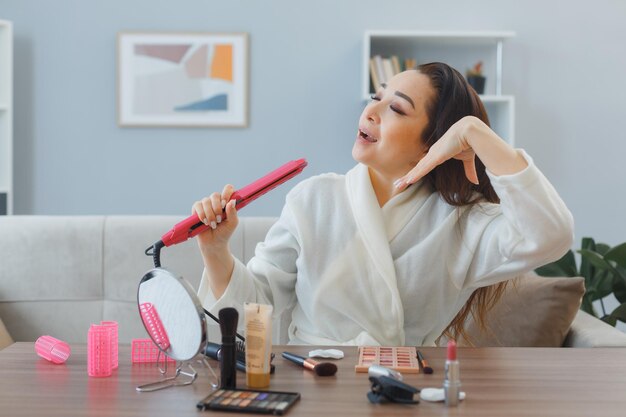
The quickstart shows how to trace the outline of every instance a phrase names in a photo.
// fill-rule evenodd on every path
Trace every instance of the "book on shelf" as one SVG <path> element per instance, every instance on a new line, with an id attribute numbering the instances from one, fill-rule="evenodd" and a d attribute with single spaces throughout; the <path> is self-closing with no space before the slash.
<path id="1" fill-rule="evenodd" d="M 388 80 L 396 74 L 409 69 L 413 69 L 417 68 L 417 60 L 412 58 L 400 59 L 397 55 L 393 55 L 387 58 L 384 58 L 380 55 L 375 55 L 370 58 L 369 67 L 371 86 L 376 92 L 380 87 L 381 85 L 389 81 Z"/>
<path id="2" fill-rule="evenodd" d="M 374 57 L 372 57 L 369 64 L 371 79 L 372 86 L 374 90 L 374 91 L 378 91 L 380 87 L 380 81 L 377 69 L 376 63 Z"/>
<path id="3" fill-rule="evenodd" d="M 384 79 L 386 80 L 383 82 L 387 82 L 393 77 L 394 73 L 393 67 L 391 61 L 391 59 L 387 58 L 383 58 L 382 60 L 383 66 L 383 70 L 385 75 Z"/>
<path id="4" fill-rule="evenodd" d="M 406 58 L 405 61 L 405 69 L 413 69 L 417 68 L 417 63 L 416 59 L 408 58 Z"/>
<path id="5" fill-rule="evenodd" d="M 376 75 L 378 79 L 379 85 L 386 82 L 383 66 L 382 57 L 379 55 L 375 55 L 373 58 L 375 63 Z"/>
<path id="6" fill-rule="evenodd" d="M 402 72 L 402 71 L 399 58 L 395 55 L 394 55 L 390 57 L 392 65 L 394 71 L 394 75 L 399 73 Z"/>

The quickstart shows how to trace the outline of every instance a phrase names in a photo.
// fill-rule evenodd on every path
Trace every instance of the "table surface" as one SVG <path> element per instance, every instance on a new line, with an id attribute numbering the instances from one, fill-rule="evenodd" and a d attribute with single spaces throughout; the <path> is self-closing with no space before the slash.
<path id="1" fill-rule="evenodd" d="M 367 374 L 354 372 L 357 356 L 357 347 L 341 347 L 347 357 L 336 362 L 340 371 L 333 377 L 320 377 L 280 357 L 279 353 L 284 350 L 305 355 L 312 348 L 303 346 L 274 346 L 276 371 L 272 377 L 270 389 L 277 391 L 295 391 L 301 393 L 301 399 L 286 416 L 386 416 L 391 415 L 452 416 L 456 415 L 479 416 L 626 416 L 626 348 L 577 349 L 573 348 L 460 348 L 458 354 L 461 366 L 461 380 L 468 398 L 455 408 L 447 408 L 441 403 L 422 402 L 418 405 L 372 404 L 365 398 L 370 386 Z M 33 343 L 15 343 L 0 352 L 0 415 L 5 416 L 139 416 L 175 416 L 228 415 L 232 417 L 234 413 L 199 412 L 195 404 L 210 393 L 208 371 L 200 368 L 198 380 L 191 386 L 170 388 L 161 391 L 142 393 L 136 391 L 135 386 L 158 380 L 161 376 L 154 364 L 131 364 L 129 345 L 120 345 L 119 368 L 109 378 L 94 378 L 87 375 L 86 345 L 72 345 L 72 354 L 66 364 L 55 365 L 36 356 Z M 434 370 L 433 375 L 405 374 L 405 382 L 418 388 L 442 386 L 445 348 L 420 348 Z M 245 387 L 245 375 L 238 372 L 238 387 Z M 219 368 L 215 361 L 210 361 L 217 373 Z"/>

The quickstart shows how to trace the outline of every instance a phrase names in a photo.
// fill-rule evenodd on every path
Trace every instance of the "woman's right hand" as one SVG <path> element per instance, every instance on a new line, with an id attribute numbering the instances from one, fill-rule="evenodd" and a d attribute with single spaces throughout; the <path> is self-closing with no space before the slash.
<path id="1" fill-rule="evenodd" d="M 192 207 L 192 214 L 195 213 L 198 217 L 200 221 L 209 226 L 207 230 L 197 235 L 199 248 L 205 257 L 228 250 L 228 243 L 238 224 L 238 219 L 235 200 L 229 201 L 234 191 L 233 185 L 228 184 L 224 188 L 221 194 L 217 192 L 194 203 Z"/>

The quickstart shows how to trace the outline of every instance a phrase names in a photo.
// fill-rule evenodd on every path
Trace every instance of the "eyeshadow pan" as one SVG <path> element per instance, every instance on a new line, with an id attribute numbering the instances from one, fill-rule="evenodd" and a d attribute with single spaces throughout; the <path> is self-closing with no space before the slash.
<path id="1" fill-rule="evenodd" d="M 415 347 L 407 346 L 396 347 L 384 346 L 360 346 L 358 349 L 358 362 L 355 368 L 355 372 L 368 372 L 370 365 L 379 365 L 393 369 L 405 373 L 420 373 L 419 364 L 417 360 L 417 351 Z"/>
<path id="2" fill-rule="evenodd" d="M 201 410 L 208 410 L 235 411 L 249 413 L 275 414 L 280 415 L 286 413 L 288 409 L 300 399 L 300 394 L 295 392 L 259 391 L 240 389 L 222 389 L 214 391 L 197 404 L 197 408 Z"/>
<path id="3" fill-rule="evenodd" d="M 289 403 L 285 401 L 284 402 L 280 402 L 276 407 L 277 410 L 282 410 L 288 407 Z"/>

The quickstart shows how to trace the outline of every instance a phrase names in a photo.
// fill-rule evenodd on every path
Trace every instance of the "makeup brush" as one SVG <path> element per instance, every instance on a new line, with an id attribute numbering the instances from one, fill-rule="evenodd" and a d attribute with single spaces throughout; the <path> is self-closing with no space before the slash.
<path id="1" fill-rule="evenodd" d="M 238 320 L 238 313 L 236 309 L 231 307 L 222 309 L 218 312 L 220 324 L 220 329 L 222 338 L 222 342 L 220 364 L 220 388 L 236 388 L 236 332 Z"/>
<path id="2" fill-rule="evenodd" d="M 422 354 L 418 349 L 417 351 L 417 355 L 419 363 L 423 370 L 425 374 L 432 374 L 434 370 L 430 367 Z"/>
<path id="3" fill-rule="evenodd" d="M 328 362 L 319 362 L 315 360 L 308 358 L 303 357 L 292 353 L 286 352 L 282 352 L 282 357 L 293 362 L 302 366 L 314 372 L 319 376 L 333 376 L 337 371 L 337 367 L 334 363 Z"/>

